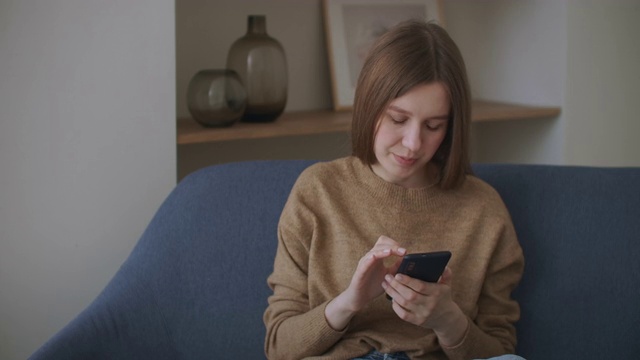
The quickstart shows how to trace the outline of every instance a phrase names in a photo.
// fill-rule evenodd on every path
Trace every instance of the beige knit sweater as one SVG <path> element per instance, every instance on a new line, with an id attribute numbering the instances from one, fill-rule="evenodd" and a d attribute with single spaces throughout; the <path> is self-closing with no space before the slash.
<path id="1" fill-rule="evenodd" d="M 264 318 L 266 330 L 265 352 L 270 359 L 348 359 L 365 354 L 374 349 L 386 353 L 404 351 L 413 359 L 459 359 L 484 358 L 514 351 L 516 336 L 513 324 L 519 317 L 519 306 L 509 295 L 522 276 L 524 261 L 509 214 L 496 191 L 476 177 L 468 176 L 462 187 L 455 190 L 445 191 L 435 186 L 419 189 L 408 189 L 383 181 L 358 159 L 349 157 L 329 162 L 315 164 L 304 171 L 296 182 L 281 216 L 278 231 L 279 242 L 273 272 L 267 280 L 273 290 Z M 462 342 L 454 348 L 441 348 L 433 331 L 405 322 L 397 317 L 383 294 L 353 318 L 345 331 L 335 331 L 327 324 L 324 314 L 326 304 L 346 289 L 361 257 L 370 250 L 380 235 L 386 235 L 398 242 L 410 252 L 449 250 L 453 255 L 449 264 L 453 273 L 452 291 L 454 300 L 470 319 L 470 326 Z"/>

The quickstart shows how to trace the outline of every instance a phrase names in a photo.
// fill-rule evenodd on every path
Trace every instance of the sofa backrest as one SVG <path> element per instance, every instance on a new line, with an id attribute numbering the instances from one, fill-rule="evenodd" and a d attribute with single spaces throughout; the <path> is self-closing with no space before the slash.
<path id="1" fill-rule="evenodd" d="M 69 325 L 34 355 L 31 359 L 136 358 L 175 359 L 264 358 L 263 345 L 265 331 L 262 316 L 270 293 L 265 280 L 271 272 L 277 243 L 276 232 L 280 212 L 299 173 L 313 162 L 307 161 L 258 161 L 214 166 L 200 170 L 184 179 L 162 205 L 128 259 L 99 297 Z M 521 305 L 522 317 L 518 325 L 518 353 L 529 359 L 566 359 L 637 358 L 640 353 L 640 276 L 640 169 L 613 169 L 523 165 L 475 165 L 476 174 L 496 188 L 508 207 L 525 254 L 526 265 L 523 280 L 514 295 Z"/>
<path id="2" fill-rule="evenodd" d="M 640 267 L 640 169 L 623 169 L 522 165 L 477 165 L 473 168 L 476 175 L 491 184 L 501 195 L 510 212 L 525 254 L 526 264 L 524 277 L 514 296 L 522 306 L 522 318 L 517 325 L 519 337 L 518 353 L 529 359 L 570 358 L 631 358 L 640 355 Z M 206 207 L 194 212 L 201 223 L 190 226 L 201 227 L 198 238 L 188 240 L 199 249 L 188 254 L 190 261 L 211 262 L 212 267 L 219 262 L 219 275 L 228 279 L 218 284 L 222 289 L 202 290 L 206 283 L 192 285 L 202 291 L 210 291 L 204 311 L 225 325 L 217 329 L 208 329 L 204 323 L 202 331 L 212 332 L 212 338 L 225 338 L 229 341 L 245 339 L 247 355 L 254 356 L 253 350 L 257 348 L 261 353 L 264 334 L 262 316 L 269 291 L 264 281 L 271 270 L 276 244 L 276 229 L 280 211 L 299 172 L 312 163 L 303 161 L 276 162 L 226 165 L 207 169 L 188 181 L 208 183 L 196 205 Z M 215 238 L 217 245 L 208 247 Z"/>
<path id="3" fill-rule="evenodd" d="M 307 161 L 257 161 L 209 167 L 190 175 L 183 180 L 163 205 L 132 255 L 138 252 L 145 258 L 150 251 L 159 252 L 156 258 L 160 261 L 149 269 L 151 274 L 162 273 L 162 278 L 156 281 L 161 292 L 157 297 L 158 307 L 169 325 L 171 339 L 183 359 L 221 359 L 229 357 L 239 359 L 264 359 L 265 328 L 262 318 L 270 291 L 265 280 L 272 270 L 277 244 L 277 223 L 291 188 L 300 172 L 313 162 Z M 158 266 L 169 267 L 170 271 L 157 270 Z M 170 285 L 167 291 L 162 290 L 163 283 Z M 163 263 L 170 258 L 172 263 Z"/>
<path id="4" fill-rule="evenodd" d="M 634 359 L 640 357 L 640 216 L 640 168 L 621 169 L 556 166 L 514 165 L 479 165 L 474 168 L 478 175 L 498 190 L 509 210 L 525 255 L 525 271 L 520 285 L 514 295 L 521 305 L 522 315 L 518 325 L 518 353 L 529 359 Z"/>

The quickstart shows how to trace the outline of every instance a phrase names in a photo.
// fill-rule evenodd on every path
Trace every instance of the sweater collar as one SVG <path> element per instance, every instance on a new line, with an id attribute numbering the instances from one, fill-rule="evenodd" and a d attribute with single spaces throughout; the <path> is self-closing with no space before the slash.
<path id="1" fill-rule="evenodd" d="M 361 185 L 362 189 L 379 202 L 381 207 L 390 207 L 398 210 L 415 211 L 423 211 L 437 207 L 442 204 L 445 192 L 436 184 L 421 188 L 406 188 L 386 181 L 376 175 L 370 167 L 354 156 L 350 156 L 350 164 L 356 181 Z"/>

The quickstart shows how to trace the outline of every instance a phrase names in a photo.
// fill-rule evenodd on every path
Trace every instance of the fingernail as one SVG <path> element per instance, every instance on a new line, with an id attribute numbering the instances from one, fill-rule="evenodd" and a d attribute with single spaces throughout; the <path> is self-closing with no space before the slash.
<path id="1" fill-rule="evenodd" d="M 390 275 L 388 273 L 385 277 L 385 279 L 387 282 L 391 282 L 393 279 L 394 278 Z"/>
<path id="2" fill-rule="evenodd" d="M 406 249 L 401 247 L 399 249 L 398 247 L 398 252 L 403 253 L 407 252 L 406 251 Z"/>
<path id="3" fill-rule="evenodd" d="M 396 274 L 395 277 L 396 280 L 401 281 L 403 279 L 403 275 L 401 274 Z"/>

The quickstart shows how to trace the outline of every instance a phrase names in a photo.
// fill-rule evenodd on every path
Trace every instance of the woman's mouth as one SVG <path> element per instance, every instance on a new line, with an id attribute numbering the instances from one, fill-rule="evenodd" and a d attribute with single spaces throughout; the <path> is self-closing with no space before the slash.
<path id="1" fill-rule="evenodd" d="M 414 164 L 417 160 L 416 158 L 410 158 L 401 156 L 394 154 L 393 155 L 396 162 L 403 166 L 410 166 Z"/>

